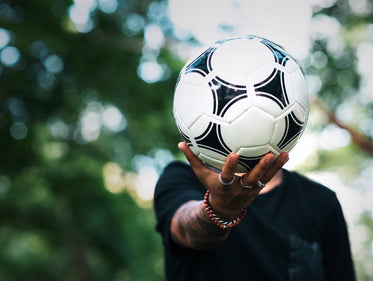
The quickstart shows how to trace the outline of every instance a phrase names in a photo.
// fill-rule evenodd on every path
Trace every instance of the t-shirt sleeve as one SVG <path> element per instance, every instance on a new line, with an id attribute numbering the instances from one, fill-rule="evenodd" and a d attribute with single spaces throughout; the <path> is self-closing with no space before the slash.
<path id="1" fill-rule="evenodd" d="M 322 244 L 323 252 L 323 261 L 325 272 L 325 280 L 330 281 L 351 281 L 356 280 L 351 253 L 347 227 L 341 206 L 335 195 L 334 196 L 334 201 L 328 214 L 326 214 L 326 227 L 323 235 L 324 237 Z"/>
<path id="2" fill-rule="evenodd" d="M 154 208 L 157 221 L 156 230 L 161 233 L 163 240 L 166 245 L 170 242 L 169 232 L 171 220 L 177 209 L 183 204 L 192 200 L 203 200 L 204 187 L 192 171 L 191 167 L 181 162 L 173 162 L 165 168 L 156 185 L 154 197 Z"/>

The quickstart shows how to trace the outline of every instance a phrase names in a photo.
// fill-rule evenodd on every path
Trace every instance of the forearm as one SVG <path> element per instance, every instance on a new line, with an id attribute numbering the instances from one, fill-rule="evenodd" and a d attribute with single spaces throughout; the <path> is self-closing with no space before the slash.
<path id="1" fill-rule="evenodd" d="M 228 229 L 222 229 L 212 222 L 207 213 L 203 201 L 191 201 L 182 205 L 176 212 L 173 217 L 171 224 L 171 236 L 174 242 L 182 246 L 183 246 L 199 250 L 215 248 L 217 246 L 228 237 L 230 230 Z"/>

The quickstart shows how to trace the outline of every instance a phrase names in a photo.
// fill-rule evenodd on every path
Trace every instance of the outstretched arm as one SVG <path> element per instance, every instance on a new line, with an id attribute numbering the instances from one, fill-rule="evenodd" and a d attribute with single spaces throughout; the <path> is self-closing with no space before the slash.
<path id="1" fill-rule="evenodd" d="M 175 242 L 180 245 L 200 250 L 213 248 L 220 244 L 227 237 L 230 230 L 228 229 L 223 229 L 214 224 L 208 216 L 206 210 L 205 210 L 203 201 L 189 201 L 181 206 L 176 212 L 171 223 L 171 236 L 174 241 Z"/>
<path id="2" fill-rule="evenodd" d="M 229 182 L 235 177 L 234 182 L 230 185 L 222 185 L 218 179 L 219 174 L 206 166 L 201 160 L 197 158 L 189 148 L 186 143 L 180 143 L 178 147 L 182 150 L 193 169 L 195 174 L 209 191 L 208 202 L 210 206 L 219 217 L 226 221 L 231 221 L 239 217 L 242 209 L 247 207 L 254 199 L 260 191 L 260 188 L 245 188 L 240 184 L 256 186 L 258 180 L 265 184 L 269 182 L 275 174 L 277 174 L 288 159 L 288 153 L 281 153 L 276 160 L 273 154 L 268 154 L 262 158 L 260 162 L 250 172 L 239 177 L 235 175 L 235 171 L 239 158 L 237 154 L 233 153 L 229 155 L 220 175 L 223 182 Z M 217 246 L 229 236 L 230 229 L 223 229 L 217 226 L 211 219 L 207 213 L 204 201 L 190 201 L 180 206 L 173 216 L 171 223 L 171 238 L 179 245 L 196 249 L 210 249 Z"/>

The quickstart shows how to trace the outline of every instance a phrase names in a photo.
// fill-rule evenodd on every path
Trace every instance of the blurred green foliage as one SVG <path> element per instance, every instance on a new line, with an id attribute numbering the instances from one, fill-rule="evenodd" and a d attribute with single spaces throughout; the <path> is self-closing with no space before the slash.
<path id="1" fill-rule="evenodd" d="M 120 2 L 122 12 L 111 15 L 98 12 L 94 15 L 95 27 L 90 33 L 80 33 L 69 27 L 68 9 L 73 3 L 69 1 L 0 1 L 0 27 L 10 32 L 9 46 L 15 46 L 22 56 L 16 64 L 7 66 L 1 63 L 0 88 L 0 141 L 2 156 L 0 167 L 0 280 L 163 280 L 163 271 L 161 241 L 154 231 L 155 221 L 151 208 L 141 208 L 128 193 L 113 194 L 104 187 L 103 166 L 110 161 L 116 161 L 128 170 L 132 170 L 131 158 L 138 153 L 147 153 L 155 146 L 162 148 L 172 147 L 178 133 L 169 129 L 174 125 L 166 112 L 170 110 L 172 91 L 179 62 L 165 50 L 162 57 L 170 68 L 175 68 L 169 80 L 152 85 L 147 84 L 138 77 L 136 70 L 141 56 L 142 42 L 142 32 L 132 37 L 125 36 L 121 29 L 121 22 L 128 14 L 136 13 L 145 18 L 148 5 L 146 1 Z M 93 141 L 86 140 L 82 134 L 82 113 L 91 105 L 98 107 L 98 112 L 105 106 L 114 106 L 124 114 L 128 124 L 126 130 L 118 132 L 102 129 L 98 138 Z M 63 61 L 63 69 L 58 72 L 49 72 L 45 61 L 56 55 Z"/>
<path id="2" fill-rule="evenodd" d="M 23 280 L 164 280 L 161 239 L 154 231 L 155 221 L 151 206 L 139 203 L 133 195 L 129 180 L 119 184 L 119 191 L 109 191 L 103 170 L 107 163 L 118 163 L 123 176 L 138 172 L 135 157 L 143 154 L 143 159 L 156 162 L 157 151 L 168 151 L 177 156 L 177 143 L 180 138 L 173 121 L 171 109 L 174 85 L 183 62 L 169 48 L 176 40 L 172 33 L 172 25 L 166 15 L 160 11 L 166 7 L 164 2 L 117 0 L 115 9 L 98 5 L 99 1 L 85 1 L 93 4 L 85 22 L 79 24 L 72 22 L 74 1 L 49 0 L 13 1 L 1 0 L 0 6 L 0 143 L 2 160 L 0 164 L 0 281 Z M 317 99 L 333 112 L 355 99 L 359 101 L 352 110 L 360 113 L 346 125 L 359 129 L 359 118 L 372 117 L 373 103 L 364 101 L 361 95 L 357 95 L 361 86 L 361 77 L 357 69 L 356 43 L 367 39 L 360 34 L 373 20 L 372 13 L 352 13 L 348 1 L 338 0 L 331 7 L 315 9 L 314 16 L 327 15 L 340 23 L 344 48 L 337 56 L 330 48 L 328 38 L 315 38 L 311 50 L 312 54 L 303 62 L 306 75 L 320 77 L 321 85 L 317 90 Z M 350 178 L 356 177 L 371 158 L 365 149 L 353 142 L 350 146 L 334 151 L 320 151 L 317 161 L 301 167 L 303 171 L 336 169 Z M 166 42 L 159 48 L 149 48 L 144 40 L 144 27 L 153 23 L 161 27 Z M 141 79 L 139 74 L 142 63 L 154 62 L 163 68 L 158 78 L 148 83 Z M 310 126 L 313 131 L 321 131 L 332 121 L 325 119 L 320 122 L 311 122 Z M 361 280 L 369 281 L 373 278 L 364 266 L 358 266 Z M 104 122 L 107 110 L 118 114 L 113 124 Z M 362 216 L 362 224 L 372 226 L 372 215 L 368 212 Z M 312 63 L 312 59 L 327 59 L 324 65 Z M 360 134 L 371 141 L 371 137 L 364 131 Z M 373 120 L 368 118 L 370 123 L 363 128 L 373 127 Z M 372 243 L 372 230 L 367 243 Z"/>

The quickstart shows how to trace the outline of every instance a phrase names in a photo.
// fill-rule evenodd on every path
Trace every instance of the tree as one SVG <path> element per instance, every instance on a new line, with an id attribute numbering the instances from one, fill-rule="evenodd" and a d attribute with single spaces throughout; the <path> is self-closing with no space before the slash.
<path id="1" fill-rule="evenodd" d="M 316 78 L 315 89 L 318 93 L 315 97 L 313 106 L 317 122 L 311 125 L 312 129 L 319 134 L 327 133 L 337 126 L 343 134 L 344 139 L 350 138 L 350 145 L 329 149 L 318 148 L 318 160 L 308 166 L 307 170 L 332 171 L 338 171 L 342 181 L 360 193 L 361 197 L 368 198 L 371 191 L 371 180 L 368 175 L 372 172 L 373 141 L 372 126 L 372 90 L 370 64 L 372 58 L 370 50 L 372 50 L 372 4 L 368 1 L 352 1 L 338 0 L 322 6 L 314 6 L 313 21 L 316 27 L 313 36 L 313 43 L 310 58 L 306 63 L 305 73 L 310 77 Z M 372 246 L 373 236 L 371 225 L 372 221 L 372 212 L 369 202 L 363 209 L 359 220 L 350 226 L 350 232 L 352 239 L 365 233 L 366 237 L 363 242 L 358 238 L 352 241 L 357 272 L 359 280 L 373 280 L 371 269 L 372 252 L 366 249 Z M 337 142 L 341 140 L 334 137 L 333 141 Z"/>
<path id="2" fill-rule="evenodd" d="M 160 148 L 170 146 L 177 133 L 170 130 L 172 120 L 163 113 L 169 111 L 171 90 L 176 73 L 172 72 L 172 78 L 152 85 L 146 83 L 137 76 L 137 68 L 143 49 L 142 29 L 136 34 L 129 36 L 125 23 L 130 15 L 136 15 L 139 20 L 148 21 L 146 13 L 150 3 L 145 1 L 119 2 L 115 13 L 105 13 L 104 7 L 84 7 L 90 9 L 88 21 L 94 23 L 93 30 L 81 32 L 84 24 L 73 23 L 71 14 L 76 4 L 66 1 L 2 1 L 0 5 L 0 35 L 2 42 L 0 76 L 2 160 L 0 166 L 0 237 L 0 275 L 2 280 L 163 280 L 160 238 L 154 232 L 155 219 L 151 209 L 140 207 L 128 193 L 113 194 L 107 189 L 103 172 L 105 165 L 112 162 L 120 163 L 124 169 L 132 170 L 131 159 L 135 154 L 148 152 L 157 144 Z M 159 56 L 171 67 L 179 63 L 164 49 Z"/>

